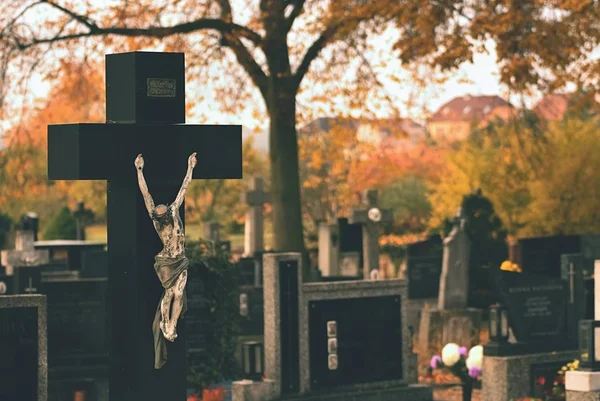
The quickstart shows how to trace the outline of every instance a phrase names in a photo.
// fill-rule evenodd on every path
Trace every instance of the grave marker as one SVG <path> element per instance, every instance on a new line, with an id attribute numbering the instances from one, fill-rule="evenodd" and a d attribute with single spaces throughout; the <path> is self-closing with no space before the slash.
<path id="1" fill-rule="evenodd" d="M 46 297 L 41 295 L 19 295 L 15 296 L 0 296 L 0 401 L 13 401 L 30 400 L 45 401 L 49 398 L 47 392 L 48 380 L 47 370 L 46 309 Z"/>
<path id="2" fill-rule="evenodd" d="M 29 230 L 23 231 L 17 231 L 15 241 L 15 250 L 9 251 L 1 251 L 0 264 L 5 266 L 7 275 L 12 277 L 13 282 L 12 287 L 13 293 L 20 294 L 38 292 L 37 288 L 41 280 L 41 270 L 40 266 L 48 264 L 50 259 L 48 250 L 34 250 L 34 232 Z"/>
<path id="3" fill-rule="evenodd" d="M 354 224 L 358 223 L 362 224 L 363 240 L 363 252 L 364 256 L 363 271 L 363 278 L 369 279 L 371 271 L 379 268 L 379 238 L 378 229 L 380 224 L 392 221 L 393 216 L 391 211 L 379 209 L 377 205 L 377 190 L 370 190 L 366 192 L 367 205 L 367 209 L 358 209 L 353 210 L 349 219 L 350 224 Z"/>
<path id="4" fill-rule="evenodd" d="M 48 174 L 50 180 L 108 180 L 107 218 L 109 265 L 110 396 L 115 401 L 136 400 L 186 400 L 185 330 L 183 325 L 176 342 L 167 344 L 169 359 L 161 369 L 154 370 L 154 347 L 151 329 L 155 311 L 163 290 L 154 270 L 154 256 L 162 247 L 153 227 L 139 190 L 133 162 L 138 154 L 143 154 L 147 163 L 144 173 L 154 199 L 159 202 L 174 201 L 187 167 L 185 162 L 191 153 L 196 152 L 198 162 L 192 178 L 214 179 L 241 178 L 241 127 L 185 125 L 185 98 L 184 53 L 133 52 L 106 56 L 106 124 L 84 124 L 50 125 L 48 131 Z"/>
<path id="5" fill-rule="evenodd" d="M 263 204 L 270 202 L 270 193 L 264 192 L 264 182 L 262 178 L 258 177 L 253 177 L 250 183 L 248 192 L 242 194 L 242 202 L 246 203 L 249 207 L 246 215 L 244 241 L 244 255 L 249 256 L 254 256 L 258 252 L 264 251 L 264 229 Z"/>

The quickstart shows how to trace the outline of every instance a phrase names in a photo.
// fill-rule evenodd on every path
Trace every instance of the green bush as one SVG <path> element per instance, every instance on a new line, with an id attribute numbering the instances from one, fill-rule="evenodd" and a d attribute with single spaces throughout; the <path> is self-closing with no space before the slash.
<path id="1" fill-rule="evenodd" d="M 202 390 L 222 381 L 238 377 L 239 369 L 235 356 L 236 346 L 236 338 L 238 333 L 240 318 L 238 301 L 240 280 L 239 271 L 236 265 L 230 261 L 230 253 L 215 245 L 211 242 L 201 241 L 188 244 L 187 255 L 190 262 L 190 276 L 194 275 L 202 279 L 208 319 L 207 329 L 205 333 L 207 341 L 207 355 L 201 362 L 188 361 L 188 367 L 187 378 L 188 384 L 196 390 L 198 394 L 202 394 Z"/>
<path id="2" fill-rule="evenodd" d="M 65 206 L 59 212 L 49 223 L 44 233 L 44 240 L 68 239 L 77 239 L 77 226 L 75 218 L 69 208 Z"/>

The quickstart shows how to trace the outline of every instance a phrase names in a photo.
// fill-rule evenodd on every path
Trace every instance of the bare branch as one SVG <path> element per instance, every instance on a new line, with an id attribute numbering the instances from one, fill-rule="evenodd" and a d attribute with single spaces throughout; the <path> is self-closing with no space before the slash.
<path id="1" fill-rule="evenodd" d="M 294 22 L 297 18 L 302 12 L 305 2 L 305 0 L 296 0 L 288 2 L 290 3 L 288 4 L 293 5 L 293 8 L 289 16 L 286 18 L 284 27 L 284 31 L 287 33 L 290 31 L 294 23 Z"/>
<path id="2" fill-rule="evenodd" d="M 342 23 L 338 23 L 325 29 L 321 34 L 309 48 L 305 54 L 293 77 L 295 89 L 298 89 L 302 80 L 308 71 L 311 63 L 317 58 L 321 51 L 335 35 L 337 31 L 342 25 Z"/>
<path id="3" fill-rule="evenodd" d="M 227 45 L 231 48 L 240 64 L 249 75 L 262 94 L 263 99 L 267 100 L 268 87 L 267 76 L 260 66 L 235 32 L 222 31 L 223 38 L 224 38 Z M 233 21 L 231 5 L 229 0 L 219 0 L 219 4 L 221 8 L 221 20 L 231 25 L 235 25 Z"/>
<path id="4" fill-rule="evenodd" d="M 86 17 L 78 14 L 59 5 L 50 0 L 40 0 L 40 3 L 47 4 L 52 7 L 68 15 L 75 20 L 79 22 L 87 27 L 91 30 L 98 28 L 97 24 Z"/>

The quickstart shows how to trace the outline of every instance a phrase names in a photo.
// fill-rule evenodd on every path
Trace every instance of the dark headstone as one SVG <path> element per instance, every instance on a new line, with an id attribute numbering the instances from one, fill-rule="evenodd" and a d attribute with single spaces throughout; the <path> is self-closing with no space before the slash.
<path id="1" fill-rule="evenodd" d="M 443 250 L 443 245 L 442 238 L 438 235 L 434 235 L 424 240 L 413 243 L 406 246 L 406 258 L 432 257 L 437 257 L 442 258 Z"/>
<path id="2" fill-rule="evenodd" d="M 81 374 L 81 369 L 94 370 L 106 373 L 108 366 L 108 355 L 106 313 L 106 305 L 108 280 L 105 278 L 56 281 L 42 283 L 42 291 L 47 296 L 48 306 L 48 356 L 51 377 L 74 378 Z"/>
<path id="3" fill-rule="evenodd" d="M 38 295 L 32 296 L 0 296 L 0 364 L 0 401 L 16 401 L 29 400 L 45 401 L 47 397 L 46 322 L 46 307 L 45 298 Z"/>
<path id="4" fill-rule="evenodd" d="M 240 258 L 238 261 L 238 265 L 241 277 L 241 284 L 247 286 L 253 286 L 257 287 L 262 286 L 262 273 L 261 264 L 260 260 L 250 257 Z"/>
<path id="5" fill-rule="evenodd" d="M 409 257 L 407 261 L 408 295 L 409 299 L 414 299 L 437 298 L 439 291 L 439 284 L 442 267 L 442 256 L 435 256 Z"/>
<path id="6" fill-rule="evenodd" d="M 279 269 L 280 285 L 279 303 L 281 312 L 280 317 L 281 358 L 281 392 L 284 394 L 297 393 L 299 390 L 299 304 L 298 261 L 286 261 L 280 263 Z"/>
<path id="7" fill-rule="evenodd" d="M 593 260 L 600 257 L 600 235 L 574 235 L 568 236 L 539 237 L 520 239 L 516 245 L 517 249 L 512 252 L 511 256 L 519 258 L 511 262 L 516 263 L 523 269 L 523 272 L 533 274 L 545 274 L 557 278 L 561 277 L 561 255 L 566 254 L 574 254 L 581 253 L 587 259 Z"/>
<path id="8" fill-rule="evenodd" d="M 311 387 L 317 389 L 379 381 L 402 379 L 402 334 L 400 297 L 396 296 L 376 297 L 313 301 L 309 302 L 309 339 L 310 347 L 309 351 L 311 378 Z M 328 342 L 333 337 L 337 340 L 336 352 L 338 364 L 336 369 L 332 369 L 328 362 L 329 353 Z M 335 322 L 336 332 L 328 332 L 330 322 Z"/>
<path id="9" fill-rule="evenodd" d="M 584 260 L 583 255 L 579 254 L 568 254 L 561 257 L 561 277 L 567 284 L 567 328 L 568 336 L 567 340 L 570 344 L 572 348 L 576 348 L 578 343 L 579 321 L 583 319 L 585 315 L 586 299 L 585 286 L 583 278 Z"/>
<path id="10" fill-rule="evenodd" d="M 81 257 L 81 272 L 80 276 L 83 278 L 99 278 L 108 277 L 108 252 L 103 250 L 87 250 L 82 252 Z"/>
<path id="11" fill-rule="evenodd" d="M 45 271 L 45 264 L 40 266 L 18 267 L 14 269 L 13 284 L 14 294 L 31 294 L 40 292 L 41 276 L 42 271 Z"/>
<path id="12" fill-rule="evenodd" d="M 565 281 L 545 276 L 495 270 L 495 284 L 499 299 L 508 309 L 509 324 L 518 342 L 530 344 L 532 348 L 545 351 L 551 351 L 569 348 L 566 342 L 567 328 L 566 314 L 567 304 L 567 286 Z"/>

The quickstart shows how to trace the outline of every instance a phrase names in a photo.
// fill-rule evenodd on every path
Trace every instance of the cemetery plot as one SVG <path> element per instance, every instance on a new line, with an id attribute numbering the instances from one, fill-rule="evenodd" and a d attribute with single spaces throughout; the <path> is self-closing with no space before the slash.
<path id="1" fill-rule="evenodd" d="M 309 328 L 311 387 L 315 389 L 387 380 L 397 380 L 402 378 L 402 340 L 401 301 L 399 296 L 383 296 L 379 297 L 309 301 Z"/>

